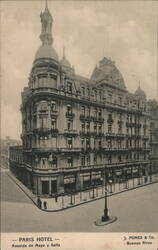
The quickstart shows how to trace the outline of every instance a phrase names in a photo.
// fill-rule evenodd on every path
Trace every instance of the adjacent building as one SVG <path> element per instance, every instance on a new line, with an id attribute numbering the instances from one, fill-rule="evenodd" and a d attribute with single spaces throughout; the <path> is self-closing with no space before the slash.
<path id="1" fill-rule="evenodd" d="M 121 73 L 113 61 L 105 57 L 102 58 L 92 72 L 90 79 L 84 77 L 76 74 L 75 70 L 67 59 L 64 50 L 62 59 L 60 60 L 53 46 L 52 27 L 53 19 L 47 5 L 45 9 L 41 14 L 41 31 L 40 38 L 42 43 L 41 47 L 37 50 L 29 78 L 28 87 L 24 88 L 22 95 L 21 114 L 22 112 L 22 147 L 11 147 L 10 152 L 10 170 L 29 188 L 38 196 L 57 196 L 61 194 L 65 194 L 93 188 L 95 186 L 103 185 L 104 181 L 118 182 L 122 182 L 134 177 L 148 177 L 152 170 L 150 162 L 150 150 L 151 144 L 149 132 L 151 123 L 150 110 L 144 91 L 139 87 L 134 94 L 129 93 L 126 87 L 123 77 Z M 154 171 L 158 171 L 156 167 Z"/>
<path id="2" fill-rule="evenodd" d="M 21 145 L 21 141 L 20 140 L 16 140 L 11 138 L 8 136 L 7 135 L 5 139 L 1 139 L 0 141 L 0 145 L 1 149 L 0 148 L 1 156 L 1 167 L 6 168 L 10 167 L 9 166 L 9 150 L 10 146 L 17 146 Z"/>

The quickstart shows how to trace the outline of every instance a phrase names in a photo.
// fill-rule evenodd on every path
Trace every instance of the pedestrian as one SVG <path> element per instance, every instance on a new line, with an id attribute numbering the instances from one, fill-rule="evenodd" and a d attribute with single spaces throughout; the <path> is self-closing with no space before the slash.
<path id="1" fill-rule="evenodd" d="M 39 197 L 38 198 L 37 203 L 39 208 L 41 209 L 41 205 L 42 203 Z"/>
<path id="2" fill-rule="evenodd" d="M 47 202 L 45 200 L 43 204 L 44 206 L 45 211 L 47 208 Z"/>
<path id="3" fill-rule="evenodd" d="M 55 197 L 55 201 L 57 202 L 58 200 L 57 194 Z"/>

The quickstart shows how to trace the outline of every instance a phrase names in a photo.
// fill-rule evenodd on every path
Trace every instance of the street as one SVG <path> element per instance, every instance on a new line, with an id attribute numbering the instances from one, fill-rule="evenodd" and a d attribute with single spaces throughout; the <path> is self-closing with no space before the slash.
<path id="1" fill-rule="evenodd" d="M 46 212 L 39 210 L 23 192 L 9 177 L 6 171 L 2 171 L 1 174 L 1 231 L 4 232 L 73 232 L 158 232 L 158 226 L 157 212 L 158 202 L 158 183 L 153 184 L 115 195 L 108 198 L 108 203 L 109 213 L 112 215 L 117 216 L 118 220 L 115 222 L 106 226 L 95 227 L 94 221 L 101 217 L 103 215 L 104 203 L 104 199 L 99 200 L 58 212 Z"/>

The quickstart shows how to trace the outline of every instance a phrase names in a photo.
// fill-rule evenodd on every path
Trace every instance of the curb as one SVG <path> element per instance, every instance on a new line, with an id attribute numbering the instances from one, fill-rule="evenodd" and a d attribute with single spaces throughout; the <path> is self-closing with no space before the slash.
<path id="1" fill-rule="evenodd" d="M 32 201 L 36 206 L 36 207 L 42 211 L 47 212 L 57 212 L 62 211 L 66 209 L 73 208 L 87 203 L 96 201 L 97 200 L 104 199 L 105 196 L 100 197 L 89 200 L 76 204 L 66 207 L 55 210 L 46 210 L 38 207 L 36 203 L 28 193 L 27 195 L 27 193 L 22 187 L 22 185 L 25 185 L 21 183 L 20 184 L 14 179 L 17 178 L 13 176 L 9 173 L 7 173 L 7 174 L 11 180 L 15 182 L 18 187 L 23 191 L 28 198 L 32 200 Z M 111 193 L 107 195 L 108 197 L 123 193 L 129 191 L 149 185 L 153 184 L 158 183 L 158 180 L 148 183 L 139 185 L 135 187 L 133 187 L 129 189 L 125 189 L 117 192 Z"/>

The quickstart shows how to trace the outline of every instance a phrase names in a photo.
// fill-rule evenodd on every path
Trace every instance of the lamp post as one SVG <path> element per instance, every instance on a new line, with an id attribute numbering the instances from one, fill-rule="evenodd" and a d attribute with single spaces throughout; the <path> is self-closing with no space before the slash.
<path id="1" fill-rule="evenodd" d="M 107 200 L 108 194 L 107 186 L 108 174 L 106 166 L 104 169 L 104 180 L 103 178 L 104 184 L 104 190 L 105 194 L 104 199 L 104 215 L 100 217 L 102 218 L 100 220 L 99 218 L 96 222 L 95 220 L 95 225 L 98 226 L 102 226 L 113 222 L 117 220 L 117 217 L 115 216 L 110 216 L 108 210 Z"/>

